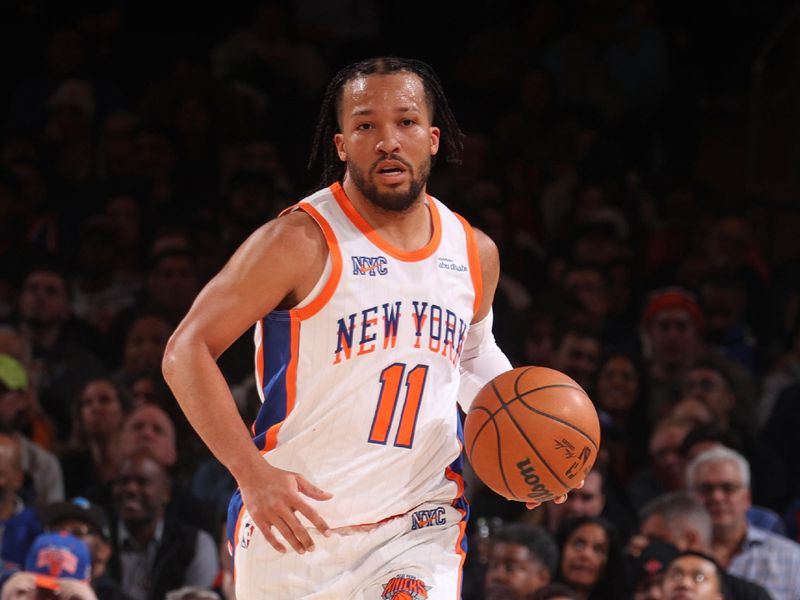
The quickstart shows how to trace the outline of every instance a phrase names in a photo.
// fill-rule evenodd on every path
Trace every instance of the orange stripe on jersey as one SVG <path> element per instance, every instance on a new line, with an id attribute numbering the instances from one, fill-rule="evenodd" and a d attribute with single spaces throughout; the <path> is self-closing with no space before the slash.
<path id="1" fill-rule="evenodd" d="M 391 256 L 399 260 L 410 262 L 422 260 L 431 256 L 440 244 L 442 232 L 440 216 L 435 202 L 431 197 L 426 195 L 428 206 L 430 210 L 433 229 L 431 238 L 427 244 L 418 250 L 410 251 L 403 251 L 392 246 L 381 237 L 375 230 L 357 211 L 338 182 L 331 185 L 330 189 L 341 209 L 353 223 L 373 244 Z"/>
<path id="2" fill-rule="evenodd" d="M 297 310 L 290 310 L 289 312 L 291 319 L 290 327 L 291 345 L 290 355 L 291 357 L 287 366 L 285 382 L 286 388 L 286 417 L 281 421 L 271 426 L 266 432 L 264 446 L 261 451 L 262 455 L 277 447 L 277 437 L 281 427 L 293 410 L 296 398 L 296 385 L 300 321 L 296 316 Z"/>
<path id="3" fill-rule="evenodd" d="M 475 291 L 475 297 L 473 307 L 473 318 L 478 312 L 482 302 L 483 290 L 482 273 L 480 260 L 480 256 L 475 236 L 474 231 L 467 221 L 460 215 L 454 213 L 457 218 L 461 221 L 465 231 L 467 242 L 467 249 L 470 273 Z"/>
<path id="4" fill-rule="evenodd" d="M 464 480 L 462 475 L 458 473 L 448 466 L 445 470 L 445 477 L 458 485 L 457 499 L 453 502 L 453 506 L 458 510 L 462 517 L 459 523 L 459 534 L 455 544 L 455 551 L 460 556 L 459 575 L 456 598 L 461 598 L 461 594 L 463 571 L 466 558 L 466 554 L 463 544 L 466 531 L 466 510 L 458 506 L 458 500 L 462 497 L 464 490 Z"/>
<path id="5" fill-rule="evenodd" d="M 294 315 L 299 319 L 307 319 L 321 310 L 333 295 L 340 280 L 343 265 L 341 252 L 338 242 L 332 228 L 325 218 L 310 204 L 304 202 L 297 205 L 298 210 L 302 210 L 311 216 L 322 230 L 328 247 L 331 259 L 331 271 L 328 280 L 319 295 L 303 308 L 293 310 Z"/>

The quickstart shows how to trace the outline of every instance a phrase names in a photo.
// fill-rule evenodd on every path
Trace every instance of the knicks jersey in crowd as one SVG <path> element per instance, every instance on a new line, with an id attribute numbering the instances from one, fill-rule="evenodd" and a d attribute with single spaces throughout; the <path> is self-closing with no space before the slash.
<path id="1" fill-rule="evenodd" d="M 355 210 L 339 183 L 313 194 L 292 209 L 306 211 L 322 229 L 330 252 L 324 275 L 310 296 L 294 309 L 271 312 L 256 327 L 256 371 L 263 405 L 253 426 L 254 440 L 272 466 L 300 473 L 312 483 L 335 496 L 327 502 L 309 501 L 332 528 L 373 523 L 404 513 L 425 502 L 453 503 L 463 492 L 460 464 L 461 430 L 456 404 L 459 381 L 459 361 L 469 327 L 481 299 L 480 263 L 472 230 L 465 222 L 434 198 L 427 197 L 434 232 L 426 246 L 412 252 L 399 251 L 380 238 Z"/>

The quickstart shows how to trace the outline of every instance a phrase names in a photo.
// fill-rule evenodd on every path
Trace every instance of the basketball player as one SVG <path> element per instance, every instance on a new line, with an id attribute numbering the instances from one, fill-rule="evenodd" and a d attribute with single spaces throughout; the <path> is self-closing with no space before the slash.
<path id="1" fill-rule="evenodd" d="M 435 73 L 420 61 L 379 57 L 351 65 L 337 74 L 325 94 L 311 160 L 322 154 L 324 187 L 255 232 L 200 294 L 167 346 L 163 372 L 190 422 L 240 485 L 230 505 L 228 533 L 234 557 L 237 599 L 266 598 L 459 598 L 466 513 L 461 472 L 461 429 L 455 401 L 466 409 L 484 382 L 511 367 L 491 335 L 491 305 L 500 270 L 495 244 L 425 192 L 431 165 L 441 146 L 448 160 L 457 160 L 463 138 Z M 250 436 L 238 415 L 231 394 L 214 360 L 254 322 L 256 326 L 256 371 L 263 404 Z"/>

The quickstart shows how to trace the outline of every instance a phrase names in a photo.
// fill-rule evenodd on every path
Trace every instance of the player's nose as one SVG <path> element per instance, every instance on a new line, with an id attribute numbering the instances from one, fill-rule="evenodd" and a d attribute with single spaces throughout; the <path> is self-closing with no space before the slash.
<path id="1" fill-rule="evenodd" d="M 393 128 L 387 128 L 380 129 L 381 134 L 376 144 L 376 152 L 384 154 L 392 154 L 398 152 L 400 149 L 400 145 L 398 137 Z"/>

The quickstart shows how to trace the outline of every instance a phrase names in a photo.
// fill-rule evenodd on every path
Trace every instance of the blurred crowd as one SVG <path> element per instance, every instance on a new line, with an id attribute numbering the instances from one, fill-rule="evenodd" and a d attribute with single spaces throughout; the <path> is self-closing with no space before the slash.
<path id="1" fill-rule="evenodd" d="M 226 506 L 236 483 L 193 433 L 160 375 L 160 362 L 169 336 L 203 286 L 253 230 L 316 187 L 318 174 L 305 168 L 321 96 L 328 79 L 345 63 L 377 54 L 401 53 L 433 64 L 467 135 L 461 166 L 436 165 L 428 190 L 489 234 L 500 249 L 502 271 L 494 309 L 496 338 L 515 365 L 544 365 L 566 372 L 586 389 L 599 411 L 602 429 L 601 457 L 585 484 L 562 505 L 547 504 L 532 511 L 504 500 L 470 477 L 470 552 L 464 577 L 464 598 L 657 598 L 675 587 L 709 588 L 708 597 L 800 599 L 800 483 L 793 468 L 792 438 L 800 428 L 800 281 L 797 256 L 775 262 L 754 229 L 743 197 L 728 197 L 693 172 L 699 93 L 717 94 L 704 79 L 696 31 L 681 21 L 684 4 L 637 0 L 592 0 L 478 3 L 461 27 L 448 27 L 453 12 L 442 2 L 418 28 L 432 33 L 425 47 L 408 37 L 408 20 L 376 2 L 269 1 L 200 16 L 202 33 L 191 33 L 192 17 L 177 8 L 112 2 L 52 10 L 46 2 L 20 2 L 4 10 L 5 26 L 25 53 L 7 75 L 0 153 L 0 548 L 4 599 L 40 586 L 76 588 L 75 597 L 147 600 L 232 597 L 230 564 L 223 531 Z M 244 420 L 252 421 L 259 403 L 253 375 L 252 332 L 246 333 L 219 360 Z M 41 566 L 55 549 L 65 558 L 60 568 Z"/>

